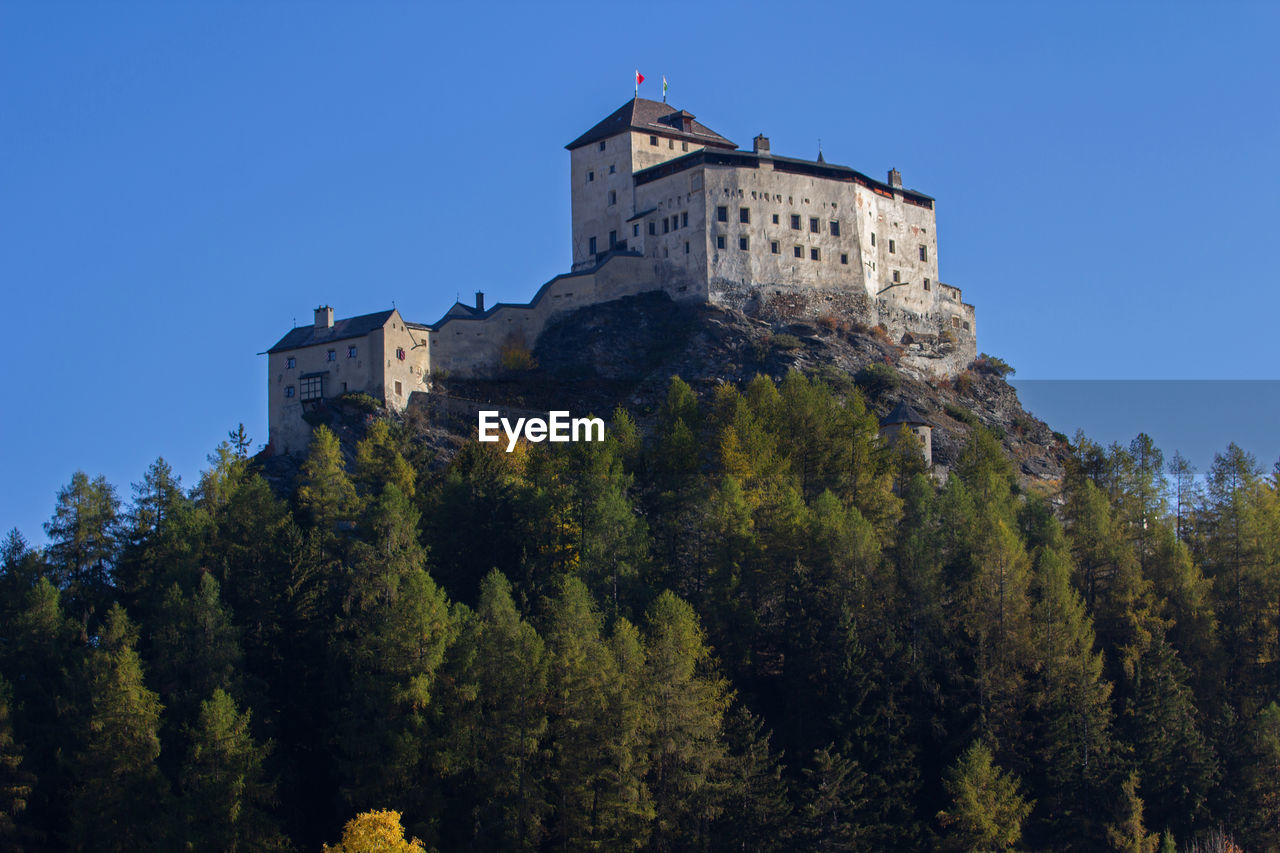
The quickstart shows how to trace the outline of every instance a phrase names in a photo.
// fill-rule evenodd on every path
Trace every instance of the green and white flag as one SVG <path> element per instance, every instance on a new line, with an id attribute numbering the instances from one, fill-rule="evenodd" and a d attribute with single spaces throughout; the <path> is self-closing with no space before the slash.
<path id="1" fill-rule="evenodd" d="M 668 84 L 664 74 L 662 81 L 662 88 L 663 102 L 665 103 L 667 98 L 667 94 Z"/>

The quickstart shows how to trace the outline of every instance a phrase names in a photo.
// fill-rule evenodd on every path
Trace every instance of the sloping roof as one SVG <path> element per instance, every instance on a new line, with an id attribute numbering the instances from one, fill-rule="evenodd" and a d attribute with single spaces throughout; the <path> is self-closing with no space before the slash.
<path id="1" fill-rule="evenodd" d="M 899 402 L 895 408 L 884 418 L 880 422 L 881 427 L 901 424 L 933 426 L 934 425 L 905 401 Z"/>
<path id="2" fill-rule="evenodd" d="M 736 149 L 736 145 L 695 120 L 688 111 L 678 110 L 664 103 L 635 97 L 565 147 L 570 150 L 620 134 L 632 129 L 696 142 L 700 144 L 732 149 Z M 690 130 L 684 131 L 682 119 L 688 117 Z"/>
<path id="3" fill-rule="evenodd" d="M 383 311 L 334 321 L 333 327 L 318 328 L 313 325 L 295 327 L 266 352 L 271 353 L 363 336 L 384 326 L 396 309 Z"/>

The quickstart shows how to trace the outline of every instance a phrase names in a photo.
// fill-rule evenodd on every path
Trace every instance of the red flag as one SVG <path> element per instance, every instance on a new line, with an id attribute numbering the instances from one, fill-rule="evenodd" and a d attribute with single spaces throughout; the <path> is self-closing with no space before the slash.
<path id="1" fill-rule="evenodd" d="M 636 79 L 636 86 L 640 85 L 645 79 L 643 75 L 636 69 L 635 75 Z"/>

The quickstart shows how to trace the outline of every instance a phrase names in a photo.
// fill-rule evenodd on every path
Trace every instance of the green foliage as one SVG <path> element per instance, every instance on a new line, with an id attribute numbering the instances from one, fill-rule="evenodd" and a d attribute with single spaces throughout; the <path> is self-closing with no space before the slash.
<path id="1" fill-rule="evenodd" d="M 945 412 L 951 417 L 972 427 L 977 427 L 981 425 L 980 421 L 974 413 L 970 410 L 952 403 L 947 403 L 944 408 Z"/>
<path id="2" fill-rule="evenodd" d="M 356 492 L 346 473 L 338 439 L 327 427 L 322 425 L 314 428 L 307 458 L 300 469 L 296 498 L 300 510 L 321 530 L 332 530 L 338 522 L 353 518 L 356 506 Z"/>
<path id="3" fill-rule="evenodd" d="M 793 335 L 785 333 L 781 333 L 770 336 L 769 341 L 770 345 L 775 349 L 786 351 L 795 350 L 801 348 L 804 344 L 800 339 Z"/>
<path id="4" fill-rule="evenodd" d="M 971 368 L 976 371 L 1004 378 L 1015 373 L 1015 369 L 1002 359 L 982 352 L 972 363 Z"/>
<path id="5" fill-rule="evenodd" d="M 385 410 L 384 404 L 369 394 L 362 392 L 349 392 L 338 396 L 335 401 L 339 405 L 361 412 L 369 414 L 376 414 Z"/>
<path id="6" fill-rule="evenodd" d="M 866 390 L 872 397 L 881 397 L 897 389 L 901 382 L 901 378 L 897 370 L 890 365 L 879 362 L 867 365 L 856 373 L 854 379 L 857 385 Z"/>
<path id="7" fill-rule="evenodd" d="M 1022 825 L 1033 807 L 1020 793 L 1018 779 L 995 765 L 990 749 L 976 740 L 959 758 L 950 770 L 946 782 L 946 789 L 952 805 L 938 815 L 948 849 L 973 853 L 988 853 L 1012 848 L 1022 836 Z"/>

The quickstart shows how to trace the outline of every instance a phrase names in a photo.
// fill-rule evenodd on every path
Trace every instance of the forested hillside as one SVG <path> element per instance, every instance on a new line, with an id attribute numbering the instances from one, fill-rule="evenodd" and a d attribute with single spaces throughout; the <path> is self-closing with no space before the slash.
<path id="1" fill-rule="evenodd" d="M 702 399 L 676 378 L 645 436 L 625 410 L 615 411 L 604 443 L 521 445 L 514 453 L 471 441 L 443 468 L 402 425 L 379 419 L 349 454 L 320 426 L 295 483 L 283 491 L 269 487 L 241 429 L 214 452 L 198 483 L 184 484 L 158 459 L 129 493 L 78 472 L 58 495 L 43 550 L 10 533 L 0 560 L 0 848 L 31 850 L 318 850 L 358 814 L 393 809 L 428 849 L 451 850 L 1167 850 L 1280 848 L 1280 477 L 1232 444 L 1201 477 L 1139 435 L 1129 447 L 1101 447 L 1078 435 L 1063 481 L 1028 494 L 993 434 L 975 426 L 944 484 L 934 481 L 909 441 L 888 450 L 862 398 L 793 372 L 779 382 L 762 377 Z M 358 839 L 395 825 L 395 815 L 367 815 L 336 850 L 369 850 Z"/>

